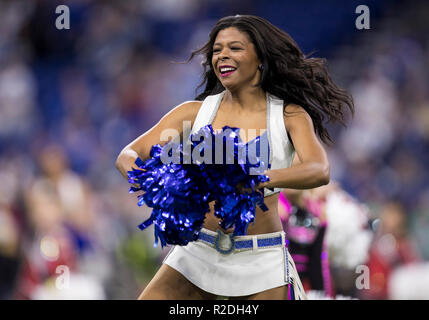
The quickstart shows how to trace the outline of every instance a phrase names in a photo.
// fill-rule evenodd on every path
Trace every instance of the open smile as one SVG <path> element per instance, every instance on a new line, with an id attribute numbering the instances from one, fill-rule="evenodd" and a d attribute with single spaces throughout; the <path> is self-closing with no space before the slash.
<path id="1" fill-rule="evenodd" d="M 230 76 L 233 72 L 234 73 L 237 68 L 232 66 L 226 65 L 222 65 L 224 66 L 219 66 L 218 71 L 219 69 L 220 75 L 222 78 Z"/>

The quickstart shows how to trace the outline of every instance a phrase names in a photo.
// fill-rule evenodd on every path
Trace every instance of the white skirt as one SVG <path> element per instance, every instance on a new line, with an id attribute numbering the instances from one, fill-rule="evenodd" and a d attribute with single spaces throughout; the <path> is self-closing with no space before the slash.
<path id="1" fill-rule="evenodd" d="M 242 296 L 250 295 L 270 289 L 290 284 L 292 285 L 294 299 L 307 299 L 294 263 L 285 245 L 285 235 L 283 231 L 274 233 L 245 236 L 237 236 L 233 237 L 235 243 L 242 240 L 252 240 L 253 247 L 249 249 L 233 249 L 227 252 L 232 246 L 228 244 L 229 236 L 219 231 L 217 233 L 203 228 L 200 232 L 218 238 L 217 246 L 199 239 L 184 246 L 174 246 L 167 255 L 163 262 L 179 272 L 195 285 L 203 290 L 213 294 L 227 297 Z M 282 236 L 282 243 L 273 246 L 257 247 L 258 240 L 276 237 Z"/>

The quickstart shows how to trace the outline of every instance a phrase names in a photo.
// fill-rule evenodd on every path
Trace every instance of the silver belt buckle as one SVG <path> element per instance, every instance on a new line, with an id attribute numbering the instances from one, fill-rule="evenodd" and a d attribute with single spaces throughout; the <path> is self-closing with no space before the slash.
<path id="1" fill-rule="evenodd" d="M 233 234 L 228 235 L 229 241 L 230 241 L 230 245 L 228 249 L 225 250 L 220 248 L 219 246 L 219 242 L 223 234 L 222 233 L 220 230 L 217 230 L 218 235 L 216 236 L 215 241 L 215 246 L 216 250 L 222 254 L 226 255 L 230 254 L 233 250 L 235 246 L 235 242 L 233 238 Z"/>

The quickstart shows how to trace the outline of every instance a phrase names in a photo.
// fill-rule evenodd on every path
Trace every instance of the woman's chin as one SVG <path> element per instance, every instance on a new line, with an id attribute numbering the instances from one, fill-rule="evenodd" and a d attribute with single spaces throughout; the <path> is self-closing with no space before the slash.
<path id="1" fill-rule="evenodd" d="M 236 81 L 230 81 L 229 79 L 225 79 L 221 81 L 221 83 L 225 89 L 229 90 L 230 91 L 236 91 L 239 86 Z"/>

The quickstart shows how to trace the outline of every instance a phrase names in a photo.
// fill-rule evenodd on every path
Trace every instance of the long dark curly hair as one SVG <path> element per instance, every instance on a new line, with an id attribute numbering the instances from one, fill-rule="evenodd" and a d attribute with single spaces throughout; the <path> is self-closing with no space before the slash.
<path id="1" fill-rule="evenodd" d="M 247 34 L 254 45 L 258 56 L 263 65 L 260 82 L 256 85 L 264 90 L 284 100 L 285 106 L 290 103 L 299 105 L 305 109 L 312 119 L 316 133 L 324 143 L 333 142 L 325 126 L 326 122 L 338 122 L 345 126 L 345 117 L 344 110 L 346 106 L 354 114 L 353 98 L 347 91 L 337 86 L 330 77 L 326 66 L 326 58 L 310 58 L 303 53 L 291 36 L 261 17 L 249 15 L 238 15 L 221 18 L 216 24 L 210 33 L 208 42 L 201 48 L 193 51 L 187 62 L 191 61 L 196 55 L 205 55 L 203 78 L 196 91 L 205 85 L 205 90 L 194 99 L 203 100 L 209 95 L 213 95 L 221 92 L 225 89 L 215 74 L 212 64 L 213 46 L 218 32 L 229 27 L 234 27 Z"/>

